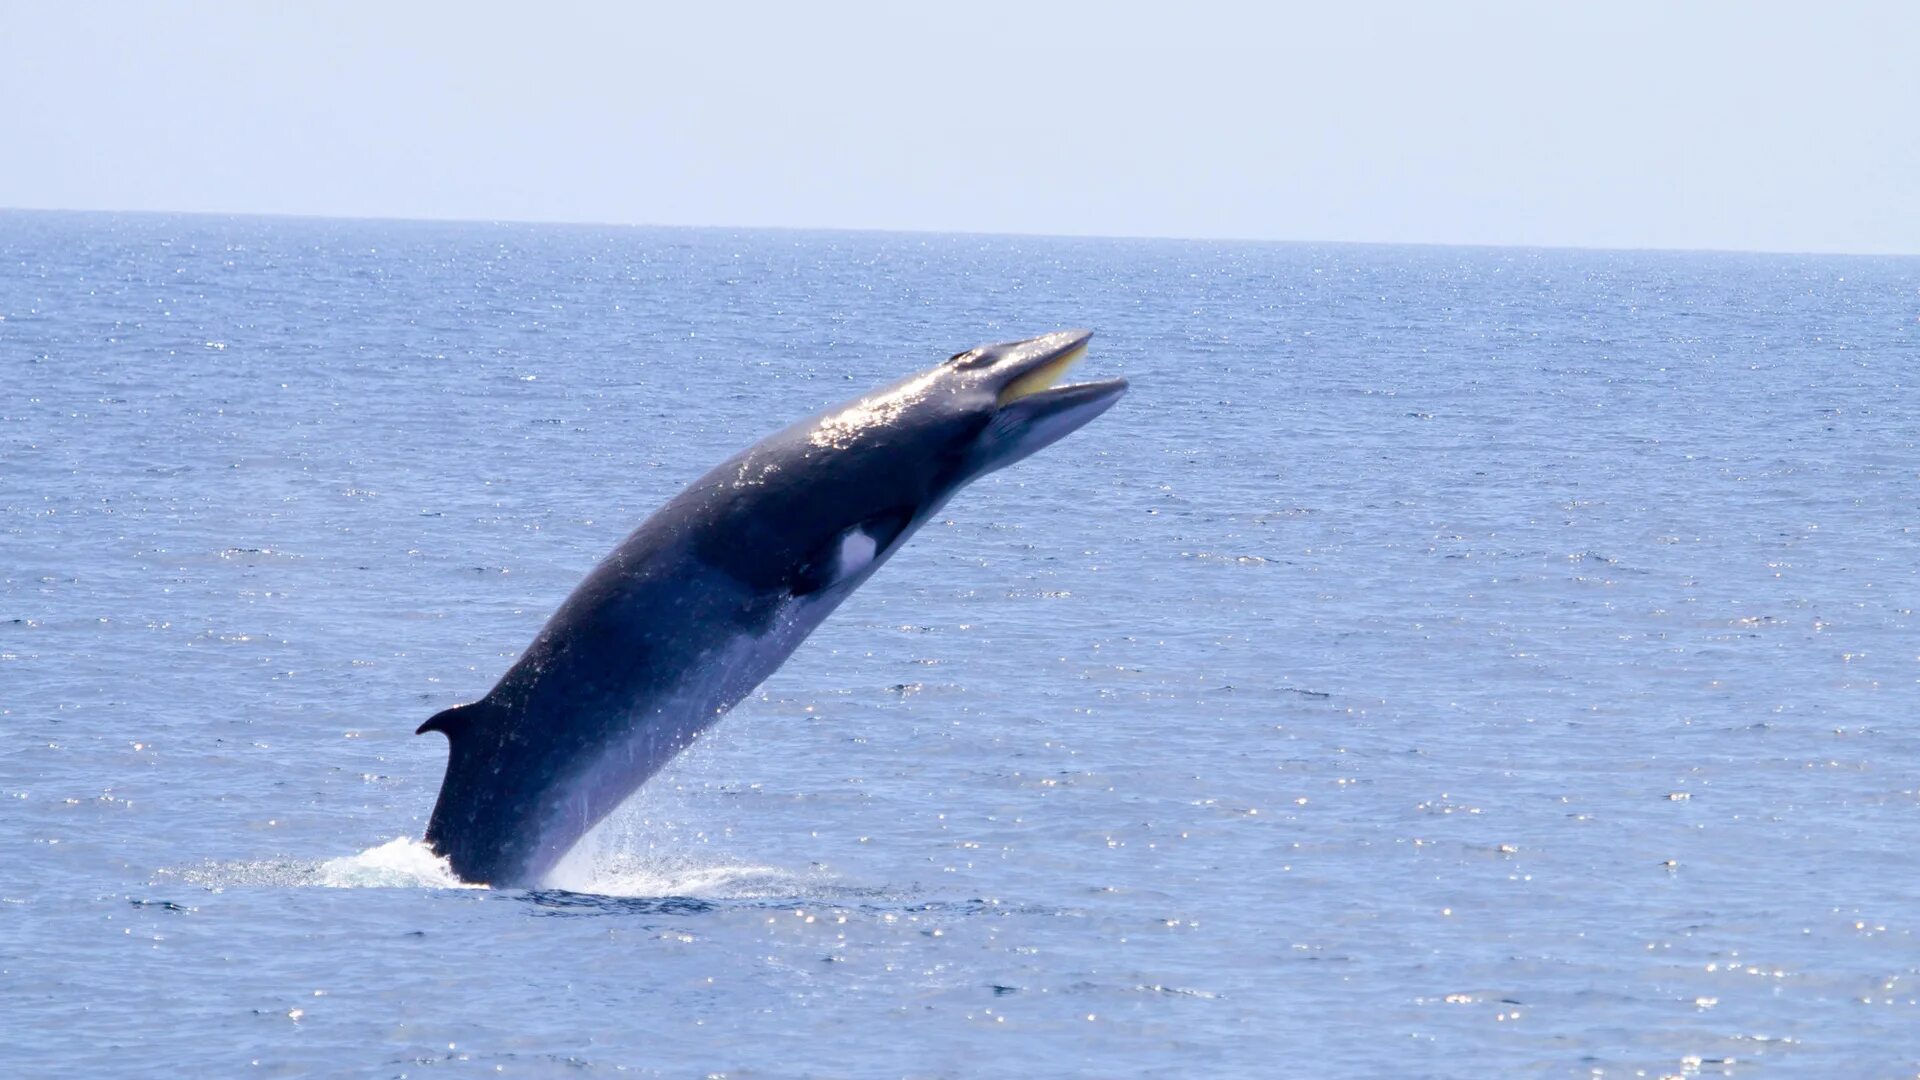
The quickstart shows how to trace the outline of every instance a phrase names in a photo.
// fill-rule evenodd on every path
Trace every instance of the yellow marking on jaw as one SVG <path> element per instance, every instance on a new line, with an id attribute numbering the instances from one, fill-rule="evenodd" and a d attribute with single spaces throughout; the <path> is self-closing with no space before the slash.
<path id="1" fill-rule="evenodd" d="M 1019 377 L 1003 388 L 998 397 L 997 405 L 1003 407 L 1020 399 L 1050 389 L 1058 383 L 1068 369 L 1085 355 L 1087 346 L 1081 345 L 1053 360 Z"/>

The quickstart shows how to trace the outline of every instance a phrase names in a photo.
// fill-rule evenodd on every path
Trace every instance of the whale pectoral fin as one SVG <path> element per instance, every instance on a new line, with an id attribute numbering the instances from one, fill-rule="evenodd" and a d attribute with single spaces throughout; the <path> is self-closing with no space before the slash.
<path id="1" fill-rule="evenodd" d="M 416 729 L 415 735 L 436 731 L 444 733 L 451 743 L 463 732 L 471 728 L 489 708 L 484 701 L 460 705 L 441 711 L 428 719 Z"/>
<path id="2" fill-rule="evenodd" d="M 859 573 L 887 552 L 912 520 L 912 511 L 902 508 L 875 515 L 839 533 L 803 565 L 790 587 L 793 596 L 803 596 L 837 584 Z"/>

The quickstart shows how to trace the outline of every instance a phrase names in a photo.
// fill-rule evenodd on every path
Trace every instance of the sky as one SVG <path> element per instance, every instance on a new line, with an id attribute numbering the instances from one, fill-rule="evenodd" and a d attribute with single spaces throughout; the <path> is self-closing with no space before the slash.
<path id="1" fill-rule="evenodd" d="M 338 216 L 1600 247 L 1920 253 L 1920 3 L 1887 2 L 1449 3 L 1027 3 L 706 5 L 627 3 L 77 3 L 0 0 L 0 207 L 262 213 Z"/>

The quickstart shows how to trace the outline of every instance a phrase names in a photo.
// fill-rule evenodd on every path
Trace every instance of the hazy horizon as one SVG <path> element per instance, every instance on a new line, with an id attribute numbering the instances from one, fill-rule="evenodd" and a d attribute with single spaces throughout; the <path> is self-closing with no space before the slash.
<path id="1" fill-rule="evenodd" d="M 1025 8 L 985 3 L 958 14 L 843 5 L 818 18 L 779 9 L 712 14 L 575 3 L 533 17 L 507 5 L 291 8 L 145 2 L 96 11 L 14 2 L 0 47 L 0 138 L 15 166 L 0 171 L 0 206 L 28 210 L 210 213 L 342 218 L 1470 246 L 1871 254 L 1920 254 L 1920 137 L 1910 119 L 1920 82 L 1904 44 L 1920 38 L 1920 8 L 1861 3 L 1810 10 L 1784 4 L 1625 5 L 1598 11 L 1491 4 L 1456 11 L 1397 4 L 1338 11 L 1213 4 L 1174 14 L 1145 6 Z"/>
<path id="2" fill-rule="evenodd" d="M 389 223 L 400 225 L 456 225 L 460 224 L 612 229 L 869 234 L 944 237 L 982 237 L 1267 245 L 1441 248 L 1505 250 L 1636 252 L 1678 254 L 1793 255 L 1841 258 L 1905 259 L 1920 258 L 1920 252 L 1809 251 L 1761 248 L 1633 247 L 1580 244 L 1522 243 L 1505 244 L 1438 241 L 1360 240 L 1309 238 L 1159 235 L 1106 233 L 1018 232 L 999 230 L 947 230 L 821 225 L 780 225 L 704 224 L 482 217 L 433 217 L 207 210 L 82 208 L 54 206 L 0 206 L 0 213 L 163 217 L 174 216 L 216 218 Z"/>

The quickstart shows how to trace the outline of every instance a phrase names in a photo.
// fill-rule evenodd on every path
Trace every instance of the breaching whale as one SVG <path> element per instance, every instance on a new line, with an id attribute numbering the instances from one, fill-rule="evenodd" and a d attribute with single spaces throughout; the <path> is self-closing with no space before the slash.
<path id="1" fill-rule="evenodd" d="M 794 424 L 741 452 L 702 476 L 638 527 L 565 599 L 522 655 L 481 700 L 441 711 L 418 728 L 447 736 L 450 758 L 425 839 L 466 882 L 532 887 L 592 828 L 725 712 L 776 670 L 807 635 L 961 487 L 990 471 L 1018 461 L 1093 420 L 1125 393 L 1125 379 L 1056 387 L 1065 370 L 1084 354 L 1089 331 L 1062 331 L 1019 342 L 975 347 L 925 371 Z"/>

